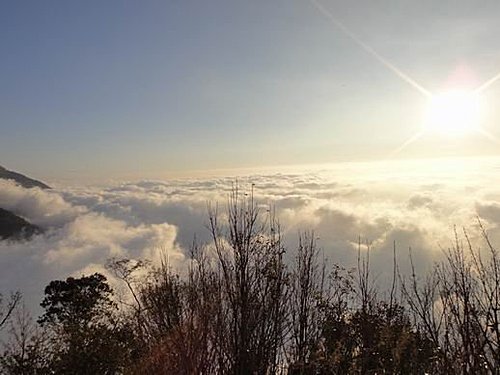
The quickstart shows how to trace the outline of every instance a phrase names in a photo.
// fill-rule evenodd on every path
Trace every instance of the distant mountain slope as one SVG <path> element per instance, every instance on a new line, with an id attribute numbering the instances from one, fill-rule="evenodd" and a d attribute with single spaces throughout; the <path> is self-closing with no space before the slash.
<path id="1" fill-rule="evenodd" d="M 0 167 L 0 179 L 6 179 L 13 180 L 23 187 L 28 188 L 38 187 L 42 189 L 50 189 L 49 186 L 39 181 L 30 178 L 16 172 L 10 171 L 1 166 Z"/>
<path id="2" fill-rule="evenodd" d="M 22 218 L 17 216 L 11 212 L 0 208 L 0 240 L 9 239 L 21 240 L 22 239 L 28 239 L 35 234 L 41 233 L 42 231 L 40 228 L 28 222 Z"/>

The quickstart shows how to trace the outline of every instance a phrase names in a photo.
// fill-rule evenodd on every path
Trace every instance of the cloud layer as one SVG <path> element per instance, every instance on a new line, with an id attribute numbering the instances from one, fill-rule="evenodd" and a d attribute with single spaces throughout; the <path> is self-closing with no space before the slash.
<path id="1" fill-rule="evenodd" d="M 476 217 L 480 218 L 488 229 L 493 243 L 500 241 L 500 201 L 499 178 L 494 177 L 500 166 L 498 159 L 472 159 L 457 161 L 443 161 L 348 164 L 283 173 L 256 174 L 237 178 L 242 189 L 254 188 L 255 197 L 264 208 L 274 205 L 285 233 L 288 246 L 293 248 L 299 231 L 314 229 L 327 258 L 348 266 L 355 265 L 358 238 L 368 241 L 372 247 L 371 260 L 376 273 L 383 275 L 391 272 L 393 246 L 396 242 L 402 270 L 408 267 L 408 246 L 412 250 L 418 268 L 425 269 L 440 256 L 440 247 L 448 247 L 453 237 L 453 227 L 467 227 L 473 240 L 477 239 Z M 19 288 L 37 303 L 44 287 L 50 280 L 102 269 L 102 265 L 111 257 L 150 258 L 154 260 L 160 247 L 166 251 L 174 264 L 181 264 L 195 234 L 200 241 L 209 240 L 207 224 L 207 202 L 218 202 L 223 207 L 236 179 L 220 177 L 200 180 L 140 181 L 104 187 L 78 188 L 62 188 L 51 191 L 24 189 L 7 181 L 0 181 L 0 207 L 10 210 L 45 229 L 45 233 L 23 243 L 0 242 L 0 283 L 2 292 Z"/>

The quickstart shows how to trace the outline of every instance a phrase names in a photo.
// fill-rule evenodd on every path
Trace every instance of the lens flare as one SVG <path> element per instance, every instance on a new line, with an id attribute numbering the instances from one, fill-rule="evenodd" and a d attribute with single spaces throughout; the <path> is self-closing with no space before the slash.
<path id="1" fill-rule="evenodd" d="M 452 90 L 433 95 L 430 99 L 424 123 L 424 130 L 427 132 L 437 133 L 448 136 L 458 136 L 478 131 L 480 128 L 482 109 L 480 97 L 473 92 L 458 90 Z"/>
<path id="2" fill-rule="evenodd" d="M 481 123 L 484 116 L 484 110 L 481 97 L 481 93 L 500 80 L 500 73 L 485 82 L 472 91 L 458 90 L 451 90 L 436 94 L 430 92 L 369 45 L 362 40 L 338 19 L 333 14 L 320 0 L 308 0 L 322 15 L 328 19 L 345 35 L 403 81 L 409 84 L 415 89 L 429 99 L 429 101 L 422 128 L 390 154 L 394 156 L 426 134 L 431 133 L 451 137 L 460 136 L 474 132 L 480 134 L 500 145 L 500 140 L 483 128 Z"/>

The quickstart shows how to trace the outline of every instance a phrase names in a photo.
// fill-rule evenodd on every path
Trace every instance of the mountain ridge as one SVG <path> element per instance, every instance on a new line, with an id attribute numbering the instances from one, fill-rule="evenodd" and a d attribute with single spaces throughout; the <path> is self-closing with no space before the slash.
<path id="1" fill-rule="evenodd" d="M 22 174 L 9 170 L 5 168 L 0 165 L 0 179 L 12 180 L 23 187 L 28 188 L 32 188 L 37 187 L 43 189 L 51 189 L 51 187 L 46 184 L 42 182 L 28 177 Z"/>

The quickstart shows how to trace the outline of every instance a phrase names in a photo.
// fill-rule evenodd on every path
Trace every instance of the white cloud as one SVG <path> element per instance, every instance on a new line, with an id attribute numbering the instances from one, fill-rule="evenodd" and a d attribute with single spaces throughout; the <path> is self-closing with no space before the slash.
<path id="1" fill-rule="evenodd" d="M 166 250 L 171 256 L 173 263 L 182 261 L 183 253 L 176 241 L 178 228 L 165 222 L 159 223 L 135 223 L 131 220 L 121 220 L 101 212 L 94 211 L 83 203 L 97 202 L 101 199 L 99 194 L 94 194 L 92 200 L 88 194 L 80 196 L 82 205 L 71 202 L 64 198 L 64 192 L 44 191 L 37 189 L 24 189 L 10 183 L 2 183 L 0 193 L 0 206 L 12 211 L 45 229 L 45 233 L 34 237 L 31 241 L 21 242 L 0 241 L 0 274 L 2 291 L 20 289 L 33 308 L 38 303 L 44 286 L 56 278 L 64 278 L 70 275 L 78 275 L 88 271 L 91 265 L 103 265 L 110 257 L 146 258 L 157 260 L 159 246 Z"/>
<path id="2" fill-rule="evenodd" d="M 69 221 L 74 219 L 84 211 L 81 207 L 71 205 L 63 199 L 61 195 L 54 191 L 41 190 L 37 188 L 29 189 L 25 189 L 11 181 L 0 179 L 0 207 L 4 208 L 28 219 L 32 223 L 44 227 L 60 227 Z"/>
<path id="3" fill-rule="evenodd" d="M 477 239 L 475 217 L 479 216 L 491 230 L 493 238 L 500 240 L 500 195 L 492 178 L 491 165 L 480 160 L 475 164 L 468 161 L 458 174 L 446 164 L 440 166 L 412 162 L 394 165 L 365 164 L 340 166 L 292 173 L 260 174 L 238 178 L 241 188 L 249 190 L 253 183 L 256 200 L 265 208 L 274 205 L 287 238 L 287 246 L 294 248 L 298 230 L 314 229 L 327 258 L 353 267 L 356 259 L 356 243 L 359 235 L 371 243 L 373 248 L 371 258 L 375 274 L 385 275 L 391 271 L 393 242 L 396 241 L 401 269 L 408 269 L 408 248 L 412 247 L 416 265 L 425 270 L 440 254 L 439 246 L 447 247 L 453 236 L 453 225 L 469 227 L 473 240 Z M 164 248 L 174 262 L 181 262 L 195 234 L 200 241 L 209 240 L 209 234 L 204 225 L 207 221 L 207 202 L 217 201 L 224 207 L 234 182 L 232 177 L 200 180 L 142 181 L 103 188 L 71 188 L 48 191 L 22 188 L 8 182 L 0 182 L 0 207 L 10 210 L 47 230 L 29 242 L 19 243 L 0 242 L 0 274 L 2 289 L 22 289 L 27 296 L 38 302 L 42 289 L 50 280 L 101 268 L 109 257 L 155 258 L 159 246 Z"/>

